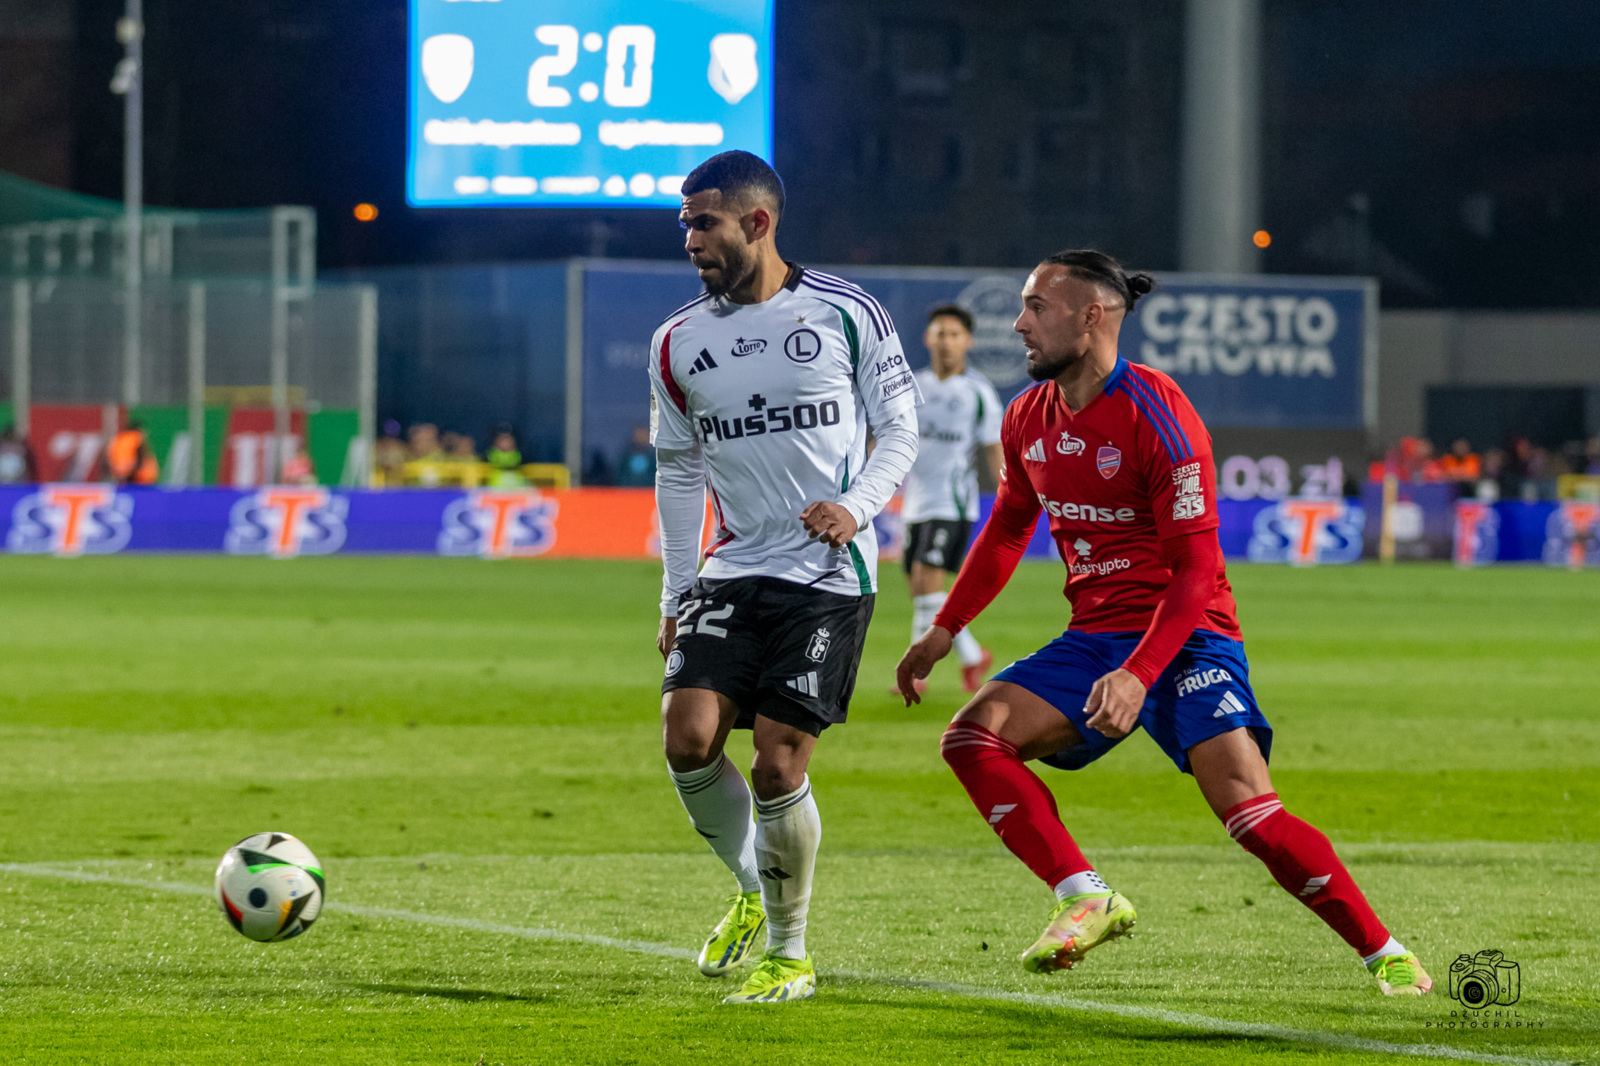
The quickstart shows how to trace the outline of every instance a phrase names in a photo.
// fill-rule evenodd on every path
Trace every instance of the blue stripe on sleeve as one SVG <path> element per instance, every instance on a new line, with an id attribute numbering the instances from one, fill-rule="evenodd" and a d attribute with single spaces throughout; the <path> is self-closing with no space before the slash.
<path id="1" fill-rule="evenodd" d="M 1131 371 L 1125 371 L 1119 375 L 1114 369 L 1112 377 L 1108 379 L 1107 394 L 1125 393 L 1138 410 L 1148 419 L 1157 432 L 1169 456 L 1169 460 L 1176 466 L 1179 460 L 1174 438 L 1166 424 L 1151 408 L 1147 395 L 1136 387 L 1142 384 Z M 1123 369 L 1123 364 L 1119 359 L 1118 370 Z"/>
<path id="2" fill-rule="evenodd" d="M 1162 429 L 1163 436 L 1174 463 L 1192 458 L 1193 451 L 1186 436 L 1170 408 L 1155 395 L 1152 388 L 1135 374 L 1129 374 L 1126 378 L 1131 396 L 1152 421 Z"/>

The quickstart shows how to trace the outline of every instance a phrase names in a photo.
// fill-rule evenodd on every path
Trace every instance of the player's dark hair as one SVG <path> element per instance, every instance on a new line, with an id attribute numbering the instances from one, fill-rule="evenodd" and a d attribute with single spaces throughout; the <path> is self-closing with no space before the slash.
<path id="1" fill-rule="evenodd" d="M 970 312 L 964 308 L 954 304 L 947 304 L 933 308 L 928 314 L 928 320 L 930 324 L 940 317 L 953 317 L 959 321 L 970 335 L 974 332 L 974 319 Z"/>
<path id="2" fill-rule="evenodd" d="M 1098 251 L 1087 249 L 1072 249 L 1062 251 L 1047 257 L 1044 262 L 1065 267 L 1072 276 L 1081 280 L 1105 285 L 1121 296 L 1127 311 L 1131 313 L 1138 298 L 1152 291 L 1156 282 L 1150 274 L 1142 272 L 1127 273 L 1117 259 Z"/>
<path id="3" fill-rule="evenodd" d="M 781 219 L 785 206 L 785 190 L 780 177 L 772 167 L 758 156 L 744 150 L 732 150 L 712 156 L 689 173 L 682 184 L 681 193 L 684 197 L 712 189 L 720 190 L 724 197 L 734 199 L 760 198 L 773 202 Z"/>

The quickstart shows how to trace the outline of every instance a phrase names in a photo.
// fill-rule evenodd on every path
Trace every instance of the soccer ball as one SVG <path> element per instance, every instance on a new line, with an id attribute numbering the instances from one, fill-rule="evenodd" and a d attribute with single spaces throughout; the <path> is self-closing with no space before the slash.
<path id="1" fill-rule="evenodd" d="M 296 937 L 311 927 L 323 905 L 325 882 L 320 863 L 303 842 L 291 835 L 277 832 L 253 834 L 226 851 L 216 871 L 214 886 L 217 903 L 233 928 L 249 939 L 262 942 L 282 941 Z"/>

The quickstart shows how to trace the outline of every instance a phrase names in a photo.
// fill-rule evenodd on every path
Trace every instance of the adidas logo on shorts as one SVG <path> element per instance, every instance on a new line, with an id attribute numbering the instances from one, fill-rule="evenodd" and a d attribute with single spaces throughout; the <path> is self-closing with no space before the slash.
<path id="1" fill-rule="evenodd" d="M 816 671 L 811 671 L 806 674 L 785 681 L 786 686 L 803 694 L 816 698 L 819 694 L 818 676 Z"/>
<path id="2" fill-rule="evenodd" d="M 1213 717 L 1218 718 L 1234 714 L 1248 714 L 1248 708 L 1231 692 L 1226 692 L 1222 698 Z"/>

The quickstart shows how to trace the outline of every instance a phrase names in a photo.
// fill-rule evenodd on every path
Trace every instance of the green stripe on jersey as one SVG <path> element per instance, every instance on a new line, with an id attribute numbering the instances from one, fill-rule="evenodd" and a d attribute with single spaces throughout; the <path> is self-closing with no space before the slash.
<path id="1" fill-rule="evenodd" d="M 857 329 L 853 319 L 842 306 L 826 301 L 822 301 L 835 309 L 841 316 L 843 328 L 850 350 L 850 356 L 853 373 L 858 367 L 859 361 L 859 342 Z"/>
<path id="2" fill-rule="evenodd" d="M 847 547 L 859 584 L 860 592 L 864 595 L 870 594 L 874 591 L 872 585 L 872 578 L 858 549 L 852 540 Z M 841 494 L 848 489 L 849 481 L 848 459 L 847 457 L 841 484 Z"/>
<path id="3" fill-rule="evenodd" d="M 863 558 L 853 541 L 847 546 L 859 583 L 861 594 L 866 595 L 873 592 L 871 577 Z"/>

